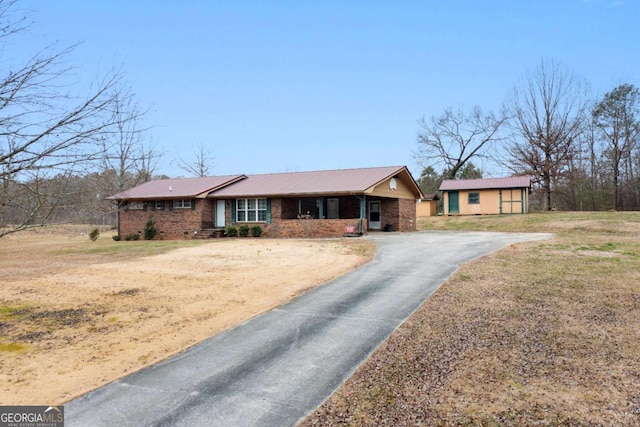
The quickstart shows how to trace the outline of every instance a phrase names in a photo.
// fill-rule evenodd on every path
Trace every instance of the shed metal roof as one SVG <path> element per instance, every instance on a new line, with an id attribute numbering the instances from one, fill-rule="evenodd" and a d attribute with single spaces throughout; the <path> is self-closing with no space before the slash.
<path id="1" fill-rule="evenodd" d="M 530 177 L 518 176 L 517 177 L 478 179 L 456 180 L 444 180 L 440 186 L 439 190 L 442 191 L 469 190 L 492 189 L 521 188 L 527 188 L 531 186 L 531 181 Z"/>
<path id="2" fill-rule="evenodd" d="M 230 184 L 247 177 L 244 175 L 230 175 L 228 176 L 218 176 L 198 178 L 183 178 L 154 180 L 140 185 L 133 188 L 109 197 L 110 200 L 122 200 L 131 199 L 135 200 L 154 199 L 160 199 L 193 198 L 204 197 L 212 191 Z"/>
<path id="3" fill-rule="evenodd" d="M 391 167 L 382 167 L 332 170 L 251 175 L 233 185 L 222 188 L 211 193 L 209 197 L 222 198 L 273 196 L 331 194 L 364 194 L 370 191 L 381 182 L 396 175 L 405 179 L 408 183 L 412 182 L 416 189 L 416 194 L 422 194 L 405 166 L 393 166 Z"/>

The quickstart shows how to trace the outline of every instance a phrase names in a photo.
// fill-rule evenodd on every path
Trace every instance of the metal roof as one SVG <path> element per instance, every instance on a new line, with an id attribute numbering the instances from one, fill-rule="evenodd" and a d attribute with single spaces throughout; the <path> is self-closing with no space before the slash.
<path id="1" fill-rule="evenodd" d="M 439 190 L 443 191 L 493 189 L 520 188 L 527 188 L 531 186 L 531 181 L 530 177 L 518 176 L 517 177 L 478 179 L 456 180 L 444 180 L 440 186 Z"/>
<path id="2" fill-rule="evenodd" d="M 303 172 L 279 173 L 255 175 L 248 175 L 246 179 L 212 192 L 209 197 L 222 198 L 299 195 L 330 194 L 363 194 L 372 190 L 376 185 L 389 178 L 397 176 L 405 180 L 406 184 L 415 186 L 416 194 L 422 194 L 405 166 L 393 166 L 391 167 L 381 167 Z"/>
<path id="3" fill-rule="evenodd" d="M 271 174 L 218 176 L 201 178 L 185 178 L 154 180 L 109 197 L 110 200 L 132 200 L 189 198 L 206 197 L 222 198 L 333 194 L 366 194 L 372 192 L 376 185 L 392 177 L 396 177 L 415 190 L 416 198 L 422 197 L 422 193 L 406 166 L 366 168 L 330 170 L 306 172 L 275 173 Z"/>
<path id="4" fill-rule="evenodd" d="M 423 198 L 421 199 L 424 201 L 429 201 L 433 200 L 437 201 L 440 199 L 437 193 L 425 193 Z"/>
<path id="5" fill-rule="evenodd" d="M 131 199 L 138 200 L 163 198 L 161 199 L 191 198 L 204 197 L 212 191 L 247 177 L 244 175 L 232 175 L 230 176 L 218 176 L 198 178 L 187 178 L 165 179 L 156 180 L 145 183 L 123 192 L 107 197 L 111 200 L 120 200 Z"/>

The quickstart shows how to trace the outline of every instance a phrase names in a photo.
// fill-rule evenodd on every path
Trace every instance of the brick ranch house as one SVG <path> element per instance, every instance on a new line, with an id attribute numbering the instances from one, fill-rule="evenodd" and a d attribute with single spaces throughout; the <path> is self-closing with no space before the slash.
<path id="1" fill-rule="evenodd" d="M 443 192 L 444 215 L 472 215 L 495 214 L 524 214 L 529 212 L 529 197 L 531 186 L 531 181 L 530 177 L 516 176 L 518 177 L 456 180 L 444 180 L 438 189 Z"/>
<path id="2" fill-rule="evenodd" d="M 416 231 L 416 201 L 422 199 L 423 195 L 408 169 L 404 166 L 250 175 L 238 175 L 154 180 L 108 198 L 118 205 L 118 232 L 122 236 L 134 233 L 142 233 L 149 218 L 153 218 L 158 232 L 157 238 L 175 239 L 217 236 L 226 226 L 261 225 L 265 237 L 334 237 L 349 234 L 365 234 L 370 230 Z"/>

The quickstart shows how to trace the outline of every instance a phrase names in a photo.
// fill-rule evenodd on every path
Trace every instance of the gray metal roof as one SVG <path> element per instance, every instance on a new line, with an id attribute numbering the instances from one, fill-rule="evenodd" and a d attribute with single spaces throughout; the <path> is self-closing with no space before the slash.
<path id="1" fill-rule="evenodd" d="M 531 186 L 531 181 L 529 177 L 517 176 L 518 177 L 498 178 L 477 179 L 457 180 L 444 180 L 438 189 L 441 191 L 469 190 L 492 189 L 521 188 L 527 188 Z"/>
<path id="2" fill-rule="evenodd" d="M 248 175 L 246 179 L 220 189 L 210 194 L 210 197 L 221 198 L 300 195 L 329 194 L 363 194 L 379 183 L 391 177 L 406 175 L 416 188 L 416 194 L 420 194 L 415 182 L 405 166 L 393 166 L 391 167 L 382 167 L 304 172 L 278 173 L 257 175 Z"/>
<path id="3" fill-rule="evenodd" d="M 232 175 L 230 176 L 218 176 L 198 178 L 183 178 L 154 180 L 109 197 L 110 200 L 123 200 L 130 199 L 134 200 L 155 199 L 165 199 L 188 198 L 204 197 L 211 192 L 219 188 L 237 181 L 246 177 L 245 175 Z"/>

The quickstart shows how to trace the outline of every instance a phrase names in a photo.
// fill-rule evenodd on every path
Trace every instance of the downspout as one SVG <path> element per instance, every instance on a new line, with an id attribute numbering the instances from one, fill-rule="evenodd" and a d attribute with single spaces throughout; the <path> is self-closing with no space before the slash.
<path id="1" fill-rule="evenodd" d="M 502 190 L 500 188 L 499 190 L 499 214 L 501 215 L 503 212 Z"/>

